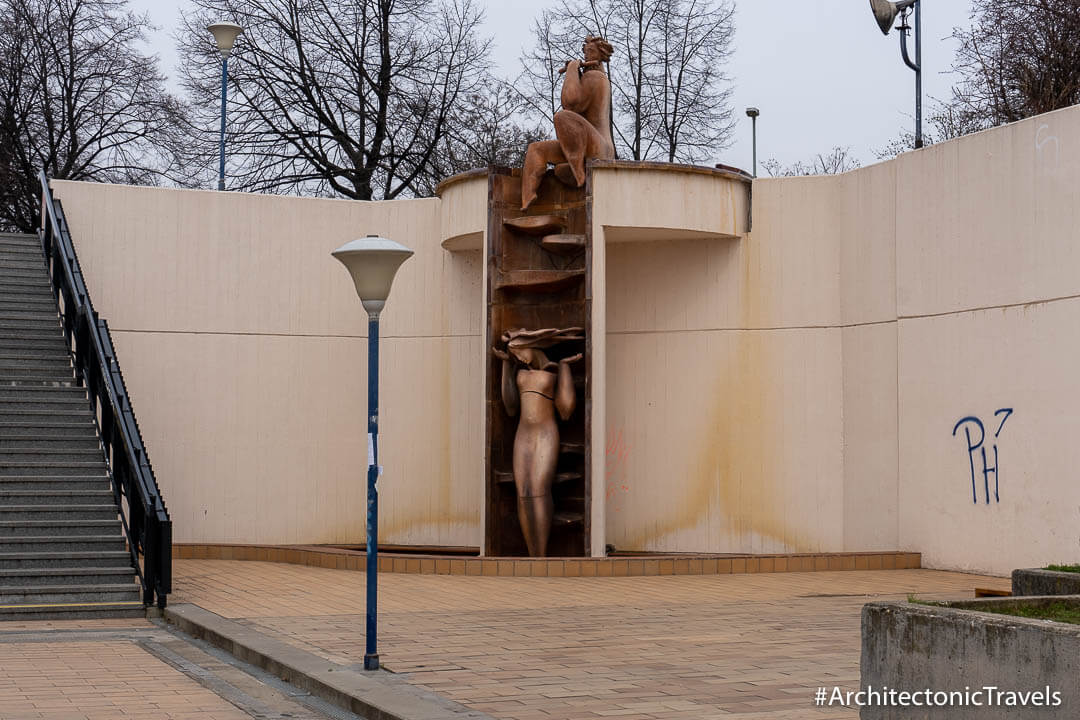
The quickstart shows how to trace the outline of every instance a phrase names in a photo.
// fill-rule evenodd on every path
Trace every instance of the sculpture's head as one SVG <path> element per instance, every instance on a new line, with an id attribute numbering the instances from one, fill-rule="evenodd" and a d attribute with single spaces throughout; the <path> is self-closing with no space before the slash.
<path id="1" fill-rule="evenodd" d="M 582 48 L 583 54 L 585 61 L 598 61 L 607 62 L 610 58 L 613 52 L 613 46 L 602 37 L 589 35 L 585 38 Z"/>
<path id="2" fill-rule="evenodd" d="M 508 348 L 511 355 L 524 365 L 537 370 L 544 369 L 551 363 L 544 352 L 538 349 L 530 347 L 521 348 L 512 346 Z"/>

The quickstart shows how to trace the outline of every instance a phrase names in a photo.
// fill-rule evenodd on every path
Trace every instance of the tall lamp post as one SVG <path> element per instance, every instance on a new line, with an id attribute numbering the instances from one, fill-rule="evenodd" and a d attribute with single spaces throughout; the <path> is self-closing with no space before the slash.
<path id="1" fill-rule="evenodd" d="M 378 457 L 378 360 L 379 317 L 389 293 L 397 270 L 414 252 L 395 241 L 372 235 L 345 244 L 331 254 L 348 269 L 369 320 L 368 349 L 368 453 L 367 492 L 366 629 L 365 670 L 379 670 L 379 659 L 377 651 L 377 562 L 378 508 L 377 479 L 379 474 Z"/>
<path id="2" fill-rule="evenodd" d="M 211 33 L 222 56 L 221 93 L 220 157 L 219 170 L 218 190 L 225 190 L 225 143 L 226 121 L 226 108 L 228 65 L 228 59 L 234 46 L 236 39 L 243 31 L 242 26 L 229 22 L 218 22 L 208 26 L 207 30 Z"/>
<path id="3" fill-rule="evenodd" d="M 760 113 L 757 107 L 746 107 L 746 113 L 752 120 L 752 135 L 753 157 L 753 177 L 757 177 L 757 161 L 756 128 L 756 119 Z"/>
<path id="4" fill-rule="evenodd" d="M 892 28 L 892 23 L 899 13 L 901 17 L 901 23 L 896 29 L 900 31 L 901 52 L 904 63 L 915 72 L 915 148 L 923 147 L 922 123 L 921 42 L 921 0 L 870 0 L 871 9 L 882 32 L 887 35 Z M 912 28 L 907 23 L 907 18 L 913 7 L 914 11 L 915 58 L 914 63 L 909 56 L 907 45 L 907 36 Z"/>

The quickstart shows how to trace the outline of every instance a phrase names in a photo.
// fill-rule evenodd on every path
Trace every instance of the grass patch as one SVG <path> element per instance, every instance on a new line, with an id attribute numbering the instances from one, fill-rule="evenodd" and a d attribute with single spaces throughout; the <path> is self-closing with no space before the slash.
<path id="1" fill-rule="evenodd" d="M 978 608 L 978 611 L 1036 619 L 1041 619 L 1074 624 L 1080 624 L 1080 606 L 1070 605 L 1064 602 L 1056 602 L 1042 607 L 1022 606 L 1024 605 L 1012 606 L 1005 605 L 998 607 L 990 606 Z"/>
<path id="2" fill-rule="evenodd" d="M 1080 573 L 1080 564 L 1062 565 L 1051 564 L 1045 567 L 1044 569 L 1051 571 L 1076 573 Z"/>

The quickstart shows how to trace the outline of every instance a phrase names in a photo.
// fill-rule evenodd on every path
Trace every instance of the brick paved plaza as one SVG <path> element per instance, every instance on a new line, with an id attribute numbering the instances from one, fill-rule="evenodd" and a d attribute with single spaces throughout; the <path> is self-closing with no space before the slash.
<path id="1" fill-rule="evenodd" d="M 925 570 L 872 571 L 619 578 L 505 578 L 380 574 L 380 655 L 386 667 L 415 683 L 468 706 L 508 720 L 619 718 L 631 719 L 780 718 L 856 718 L 855 709 L 814 709 L 813 690 L 822 685 L 856 688 L 859 678 L 859 611 L 869 599 L 904 599 L 910 592 L 926 598 L 971 597 L 974 586 L 1008 589 L 1008 579 Z M 362 661 L 364 641 L 364 573 L 260 562 L 177 560 L 175 602 L 190 602 L 339 663 L 356 666 Z"/>

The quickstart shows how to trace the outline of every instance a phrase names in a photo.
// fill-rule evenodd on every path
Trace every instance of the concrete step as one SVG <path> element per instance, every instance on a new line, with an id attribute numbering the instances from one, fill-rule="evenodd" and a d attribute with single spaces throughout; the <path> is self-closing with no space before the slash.
<path id="1" fill-rule="evenodd" d="M 104 477 L 106 466 L 103 458 L 97 461 L 75 462 L 77 461 L 49 462 L 23 461 L 13 460 L 0 460 L 0 477 L 6 480 L 15 477 L 89 477 L 100 475 Z"/>
<path id="2" fill-rule="evenodd" d="M 0 540 L 0 553 L 18 553 L 39 552 L 58 553 L 115 551 L 126 550 L 126 544 L 124 538 L 118 534 L 107 536 L 37 536 L 5 537 Z"/>
<path id="3" fill-rule="evenodd" d="M 0 254 L 0 269 L 25 270 L 32 270 L 44 273 L 47 272 L 47 266 L 45 262 L 43 254 L 40 253 L 36 256 L 32 256 L 28 253 L 19 253 L 8 255 Z"/>
<path id="4" fill-rule="evenodd" d="M 23 293 L 25 288 L 32 290 L 43 288 L 51 293 L 51 282 L 46 272 L 35 273 L 31 276 L 22 275 L 13 271 L 6 273 L 0 272 L 0 296 L 5 296 Z"/>
<path id="5" fill-rule="evenodd" d="M 31 386 L 60 387 L 77 387 L 74 377 L 66 377 L 60 373 L 46 374 L 39 372 L 35 374 L 28 372 L 21 375 L 4 373 L 0 370 L 0 386 L 24 387 Z"/>
<path id="6" fill-rule="evenodd" d="M 0 420 L 5 414 L 44 413 L 49 414 L 56 413 L 77 412 L 85 410 L 89 413 L 90 407 L 89 400 L 81 400 L 63 399 L 51 400 L 32 399 L 28 400 L 6 400 L 0 401 Z"/>
<path id="7" fill-rule="evenodd" d="M 20 352 L 30 350 L 42 351 L 54 354 L 59 353 L 66 356 L 71 350 L 59 329 L 51 329 L 46 333 L 36 331 L 21 337 L 4 336 L 0 333 L 0 352 L 7 351 Z"/>
<path id="8" fill-rule="evenodd" d="M 105 458 L 102 450 L 97 447 L 91 448 L 71 448 L 62 446 L 54 448 L 34 448 L 23 446 L 13 448 L 0 448 L 0 465 L 12 463 L 37 463 L 45 465 L 81 465 L 85 463 L 96 463 L 104 466 Z"/>
<path id="9" fill-rule="evenodd" d="M 0 491 L 13 493 L 15 492 L 24 493 L 64 491 L 71 492 L 85 492 L 112 491 L 111 479 L 104 475 L 94 477 L 59 476 L 49 477 L 21 476 L 14 477 L 6 476 L 0 476 Z M 28 504 L 54 504 L 43 500 L 41 503 L 32 502 Z M 112 502 L 110 493 L 109 499 L 105 502 Z"/>
<path id="10" fill-rule="evenodd" d="M 129 602 L 140 600 L 141 594 L 133 579 L 130 583 L 98 583 L 86 585 L 68 585 L 0 586 L 0 606 L 53 603 Z"/>
<path id="11" fill-rule="evenodd" d="M 110 551 L 58 553 L 54 552 L 22 553 L 0 553 L 0 569 L 60 569 L 92 567 L 113 567 L 124 568 L 131 572 L 131 554 L 126 549 Z"/>
<path id="12" fill-rule="evenodd" d="M 123 584 L 134 577 L 133 569 L 129 567 L 86 567 L 84 568 L 41 568 L 0 570 L 0 587 L 68 586 L 73 585 L 90 586 Z"/>
<path id="13" fill-rule="evenodd" d="M 75 487 L 66 487 L 55 484 L 43 487 L 47 489 L 27 488 L 23 489 L 6 487 L 4 483 L 0 481 L 0 505 L 4 505 L 9 509 L 25 506 L 33 506 L 45 504 L 67 505 L 78 504 L 102 504 L 114 502 L 114 496 L 110 485 L 104 484 L 97 489 L 84 488 L 80 485 Z"/>
<path id="14" fill-rule="evenodd" d="M 0 327 L 0 340 L 53 340 L 63 342 L 63 333 L 58 321 L 55 326 L 39 327 L 8 328 Z"/>
<path id="15" fill-rule="evenodd" d="M 44 252 L 36 236 L 30 242 L 12 241 L 4 238 L 0 238 L 0 255 L 8 256 L 15 255 L 36 255 L 44 259 Z"/>
<path id="16" fill-rule="evenodd" d="M 17 330 L 27 329 L 48 330 L 54 330 L 62 333 L 62 328 L 60 318 L 55 308 L 49 309 L 43 307 L 41 310 L 10 310 L 0 309 L 0 325 L 6 329 Z"/>
<path id="17" fill-rule="evenodd" d="M 25 347 L 0 347 L 0 358 L 5 359 L 30 359 L 49 362 L 61 362 L 68 359 L 69 351 L 61 344 L 57 344 L 53 347 L 49 348 Z"/>
<path id="18" fill-rule="evenodd" d="M 10 286 L 6 284 L 0 288 L 0 302 L 4 302 L 6 306 L 4 312 L 5 316 L 8 312 L 20 312 L 19 308 L 9 306 L 24 303 L 30 303 L 39 305 L 50 298 L 55 304 L 56 298 L 48 283 L 43 283 L 39 285 L 29 285 L 21 284 L 17 286 Z M 26 311 L 41 311 L 34 308 L 27 308 Z"/>
<path id="19" fill-rule="evenodd" d="M 52 620 L 78 620 L 124 618 L 138 618 L 146 616 L 146 609 L 139 600 L 121 603 L 61 603 L 22 605 L 0 606 L 0 621 L 15 621 L 22 622 Z"/>
<path id="20" fill-rule="evenodd" d="M 49 360 L 37 358 L 9 357 L 0 357 L 0 375 L 7 377 L 30 374 L 52 374 L 62 372 L 66 372 L 73 375 L 73 370 L 70 357 L 59 357 Z M 28 370 L 37 372 L 27 372 Z"/>
<path id="21" fill-rule="evenodd" d="M 24 388 L 5 386 L 0 386 L 0 402 L 19 400 L 29 401 L 33 400 L 44 401 L 88 402 L 87 394 L 85 388 L 51 388 L 28 387 Z"/>
<path id="22" fill-rule="evenodd" d="M 17 232 L 0 232 L 0 243 L 10 243 L 33 244 L 40 249 L 40 242 L 37 233 Z"/>
<path id="23" fill-rule="evenodd" d="M 0 506 L 0 522 L 60 520 L 116 520 L 118 516 L 118 508 L 112 503 L 95 505 L 42 505 Z"/>
<path id="24" fill-rule="evenodd" d="M 59 520 L 55 519 L 33 520 L 0 520 L 0 544 L 8 538 L 50 537 L 69 537 L 122 535 L 122 526 L 119 518 L 108 520 Z"/>
<path id="25" fill-rule="evenodd" d="M 0 425 L 7 423 L 16 423 L 35 424 L 41 422 L 91 422 L 93 418 L 88 405 L 85 410 L 79 410 L 53 409 L 49 411 L 29 410 L 7 410 L 0 408 Z"/>
<path id="26" fill-rule="evenodd" d="M 12 310 L 16 311 L 23 310 L 28 310 L 42 312 L 49 309 L 53 310 L 57 310 L 57 302 L 55 296 L 51 293 L 43 297 L 35 294 L 22 300 L 9 298 L 0 299 L 0 310 Z"/>
<path id="27" fill-rule="evenodd" d="M 96 427 L 89 418 L 82 422 L 63 422 L 11 423 L 0 422 L 0 438 L 7 439 L 26 438 L 30 439 L 85 440 L 91 437 L 96 444 L 97 438 L 97 432 Z"/>
<path id="28" fill-rule="evenodd" d="M 4 430 L 0 428 L 0 453 L 16 450 L 36 450 L 46 452 L 83 451 L 93 450 L 101 454 L 100 445 L 97 435 L 92 432 L 87 432 L 81 437 L 45 437 L 22 434 L 9 436 Z"/>
<path id="29" fill-rule="evenodd" d="M 6 262 L 0 258 L 0 284 L 7 285 L 9 281 L 22 279 L 49 282 L 49 276 L 43 262 L 30 264 L 30 267 L 20 267 L 10 261 Z"/>
<path id="30" fill-rule="evenodd" d="M 56 409 L 50 411 L 4 410 L 0 409 L 0 425 L 7 423 L 16 423 L 35 424 L 43 422 L 92 422 L 93 417 L 88 406 L 87 410 L 68 411 L 70 410 Z"/>
<path id="31" fill-rule="evenodd" d="M 39 300 L 13 302 L 0 300 L 0 328 L 7 331 L 33 330 L 57 332 L 63 334 L 56 304 L 47 297 Z"/>

